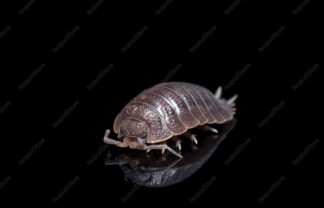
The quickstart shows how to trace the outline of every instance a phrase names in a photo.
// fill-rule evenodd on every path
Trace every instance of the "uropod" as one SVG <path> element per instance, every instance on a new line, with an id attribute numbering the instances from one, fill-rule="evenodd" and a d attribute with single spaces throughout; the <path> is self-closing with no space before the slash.
<path id="1" fill-rule="evenodd" d="M 187 137 L 196 144 L 198 143 L 196 136 L 187 130 L 194 128 L 199 128 L 217 133 L 216 129 L 207 125 L 210 124 L 222 124 L 233 119 L 236 110 L 234 101 L 237 99 L 237 94 L 227 100 L 221 98 L 222 90 L 220 86 L 214 94 L 206 88 L 195 84 L 183 82 L 165 82 L 156 85 L 143 91 L 129 102 L 116 117 L 114 122 L 113 129 L 118 136 L 117 140 L 109 138 L 110 130 L 106 130 L 104 138 L 104 142 L 108 144 L 115 145 L 119 147 L 143 150 L 148 152 L 154 149 L 158 149 L 162 150 L 162 155 L 166 149 L 178 157 L 183 157 L 166 143 L 171 139 L 175 142 L 175 146 L 181 151 L 181 145 L 179 135 Z"/>

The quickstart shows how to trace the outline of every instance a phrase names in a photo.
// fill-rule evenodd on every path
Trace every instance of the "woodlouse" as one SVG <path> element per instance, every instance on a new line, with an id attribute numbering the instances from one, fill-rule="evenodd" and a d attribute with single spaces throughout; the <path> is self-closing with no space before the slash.
<path id="1" fill-rule="evenodd" d="M 104 138 L 104 143 L 115 145 L 119 147 L 129 147 L 133 149 L 137 149 L 149 151 L 153 149 L 161 149 L 163 154 L 166 149 L 178 157 L 182 157 L 181 155 L 168 146 L 166 142 L 171 138 L 175 141 L 177 148 L 181 150 L 180 140 L 176 136 L 181 134 L 190 138 L 193 142 L 197 144 L 197 140 L 195 136 L 186 130 L 193 128 L 198 127 L 218 133 L 216 129 L 210 127 L 205 124 L 221 124 L 233 119 L 235 112 L 235 105 L 236 95 L 227 100 L 221 98 L 222 89 L 220 86 L 214 94 L 204 87 L 195 84 L 183 82 L 163 82 L 143 91 L 129 102 L 120 112 L 115 119 L 113 128 L 115 133 L 118 134 L 118 140 L 109 138 L 110 130 L 106 130 Z"/>

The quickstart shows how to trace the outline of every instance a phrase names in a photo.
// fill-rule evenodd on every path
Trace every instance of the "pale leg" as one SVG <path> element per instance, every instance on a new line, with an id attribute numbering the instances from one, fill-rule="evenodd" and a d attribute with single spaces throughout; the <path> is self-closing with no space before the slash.
<path id="1" fill-rule="evenodd" d="M 175 146 L 179 149 L 180 152 L 181 150 L 181 139 L 179 137 L 175 136 L 173 138 L 172 136 L 172 140 L 175 142 Z"/>
<path id="2" fill-rule="evenodd" d="M 104 139 L 103 139 L 106 144 L 109 144 L 124 148 L 128 147 L 128 145 L 127 144 L 120 141 L 114 140 L 110 138 L 109 137 L 110 131 L 108 128 L 105 133 Z"/>
<path id="3" fill-rule="evenodd" d="M 197 145 L 198 143 L 196 136 L 196 135 L 193 134 L 189 132 L 186 132 L 182 135 L 188 138 Z"/>
<path id="4" fill-rule="evenodd" d="M 166 149 L 176 156 L 182 158 L 182 155 L 181 155 L 173 150 L 173 149 L 168 146 L 166 145 L 168 144 L 157 144 L 155 145 L 146 145 L 144 146 L 144 150 L 160 149 L 164 152 L 165 148 Z"/>
<path id="5" fill-rule="evenodd" d="M 205 131 L 210 131 L 214 133 L 218 134 L 218 130 L 207 125 L 202 125 L 204 126 L 198 126 L 197 128 L 201 129 Z"/>

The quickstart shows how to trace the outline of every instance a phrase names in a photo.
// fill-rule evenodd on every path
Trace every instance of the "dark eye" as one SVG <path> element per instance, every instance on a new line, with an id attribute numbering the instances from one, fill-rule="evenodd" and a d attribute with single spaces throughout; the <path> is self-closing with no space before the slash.
<path id="1" fill-rule="evenodd" d="M 120 130 L 120 132 L 117 137 L 120 139 L 121 138 L 124 136 L 125 136 L 125 134 L 124 130 Z"/>
<path id="2" fill-rule="evenodd" d="M 143 137 L 141 138 L 138 137 L 137 139 L 137 143 L 141 144 L 145 144 L 146 136 L 144 139 Z"/>
<path id="3" fill-rule="evenodd" d="M 143 133 L 142 136 L 143 139 L 146 139 L 147 135 L 147 133 Z"/>

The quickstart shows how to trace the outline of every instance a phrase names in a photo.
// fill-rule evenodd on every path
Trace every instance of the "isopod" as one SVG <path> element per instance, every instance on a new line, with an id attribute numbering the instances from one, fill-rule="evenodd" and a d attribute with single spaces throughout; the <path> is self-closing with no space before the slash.
<path id="1" fill-rule="evenodd" d="M 118 136 L 118 140 L 109 138 L 110 130 L 106 130 L 104 138 L 105 143 L 125 148 L 128 147 L 132 149 L 146 150 L 148 152 L 153 149 L 158 149 L 162 150 L 162 155 L 166 149 L 178 157 L 183 156 L 167 145 L 167 140 L 173 139 L 178 149 L 181 150 L 180 138 L 176 135 L 183 135 L 187 137 L 197 145 L 197 140 L 196 136 L 187 130 L 198 127 L 218 133 L 216 129 L 209 126 L 206 124 L 222 124 L 233 119 L 236 110 L 234 101 L 237 99 L 237 94 L 228 100 L 221 99 L 222 89 L 220 86 L 214 94 L 206 88 L 195 84 L 183 82 L 165 82 L 156 85 L 143 91 L 129 102 L 116 117 L 114 122 L 113 129 Z"/>

